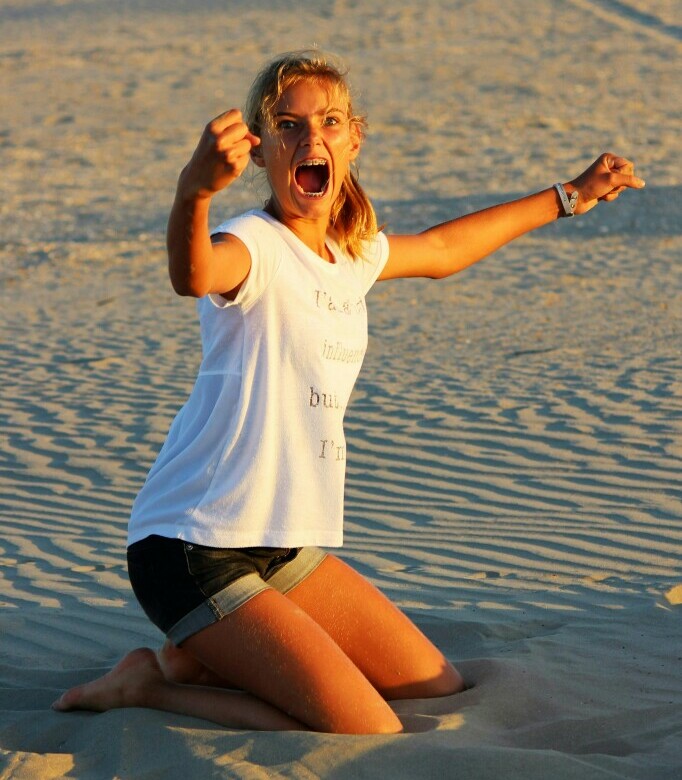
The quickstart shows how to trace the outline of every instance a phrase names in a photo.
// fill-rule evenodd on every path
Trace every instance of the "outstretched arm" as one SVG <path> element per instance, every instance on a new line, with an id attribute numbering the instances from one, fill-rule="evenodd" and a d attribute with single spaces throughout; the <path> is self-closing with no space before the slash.
<path id="1" fill-rule="evenodd" d="M 177 294 L 201 297 L 209 293 L 227 293 L 236 289 L 245 280 L 250 268 L 250 256 L 245 246 L 233 236 L 222 236 L 217 244 L 210 239 L 208 218 L 211 199 L 215 193 L 229 186 L 246 169 L 252 148 L 261 141 L 249 131 L 238 110 L 233 109 L 216 118 L 206 126 L 192 158 L 180 175 L 175 198 L 167 228 L 167 244 L 170 280 Z"/>
<path id="2" fill-rule="evenodd" d="M 553 187 L 541 192 L 448 221 L 416 235 L 389 235 L 389 258 L 379 280 L 406 277 L 420 277 L 441 278 L 452 275 L 485 257 L 517 237 L 553 221 L 564 213 L 557 191 Z M 597 205 L 598 201 L 612 201 L 626 188 L 643 188 L 645 182 L 634 175 L 634 166 L 629 160 L 608 153 L 602 155 L 582 174 L 564 186 L 568 195 L 577 190 L 579 194 L 574 214 L 583 214 Z"/>

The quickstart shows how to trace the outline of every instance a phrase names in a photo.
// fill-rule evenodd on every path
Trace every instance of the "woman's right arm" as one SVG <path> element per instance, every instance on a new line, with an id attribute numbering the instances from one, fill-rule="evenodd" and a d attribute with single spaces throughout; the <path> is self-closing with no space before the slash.
<path id="1" fill-rule="evenodd" d="M 209 293 L 234 294 L 249 273 L 251 257 L 243 243 L 231 235 L 222 234 L 215 243 L 211 241 L 209 230 L 209 208 L 213 195 L 231 184 L 246 169 L 252 148 L 260 143 L 259 139 L 249 131 L 238 110 L 233 109 L 216 118 L 207 125 L 191 159 L 180 175 L 167 229 L 167 246 L 169 261 L 169 274 L 174 290 L 181 295 L 201 297 Z"/>

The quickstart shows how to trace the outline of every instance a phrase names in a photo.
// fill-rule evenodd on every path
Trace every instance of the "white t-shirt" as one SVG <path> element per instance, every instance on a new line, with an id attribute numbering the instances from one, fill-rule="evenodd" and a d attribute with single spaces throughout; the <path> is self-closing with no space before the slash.
<path id="1" fill-rule="evenodd" d="M 341 545 L 346 449 L 343 427 L 344 413 L 368 344 L 365 296 L 388 260 L 388 241 L 382 233 L 366 245 L 361 257 L 354 260 L 343 254 L 335 242 L 326 240 L 336 262 L 329 264 L 307 247 L 293 232 L 263 211 L 255 210 L 221 224 L 214 232 L 235 234 L 246 246 L 251 256 L 251 271 L 233 302 L 213 294 L 197 301 L 204 357 L 191 396 L 172 423 L 168 437 L 133 506 L 129 527 L 129 544 L 153 534 L 219 547 Z"/>

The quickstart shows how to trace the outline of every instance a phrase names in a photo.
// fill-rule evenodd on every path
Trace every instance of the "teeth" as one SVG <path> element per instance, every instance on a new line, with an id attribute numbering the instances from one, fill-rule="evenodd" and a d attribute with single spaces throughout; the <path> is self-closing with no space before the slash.
<path id="1" fill-rule="evenodd" d="M 304 167 L 309 167 L 322 166 L 328 169 L 328 161 L 323 158 L 314 158 L 310 159 L 307 159 L 300 162 L 296 165 L 296 169 L 298 170 Z M 301 190 L 307 197 L 316 197 L 320 198 L 323 197 L 327 189 L 328 181 L 320 192 L 309 192 L 302 189 Z"/>

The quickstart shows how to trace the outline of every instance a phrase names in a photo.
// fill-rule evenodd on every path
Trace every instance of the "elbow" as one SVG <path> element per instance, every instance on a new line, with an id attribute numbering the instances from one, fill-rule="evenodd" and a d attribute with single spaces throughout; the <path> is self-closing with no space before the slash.
<path id="1" fill-rule="evenodd" d="M 473 257 L 464 257 L 459 253 L 454 253 L 450 252 L 439 258 L 432 264 L 429 275 L 430 279 L 441 280 L 453 276 L 466 268 L 479 258 Z"/>
<path id="2" fill-rule="evenodd" d="M 170 275 L 171 284 L 175 293 L 181 296 L 199 298 L 203 297 L 210 292 L 210 288 L 206 281 L 195 277 L 190 274 L 186 275 L 180 276 L 171 272 Z"/>
<path id="3" fill-rule="evenodd" d="M 200 298 L 204 297 L 208 293 L 203 291 L 196 288 L 191 287 L 177 286 L 173 285 L 173 288 L 176 294 L 182 297 L 187 297 Z"/>
<path id="4" fill-rule="evenodd" d="M 171 274 L 171 284 L 176 293 L 183 296 L 193 298 L 202 298 L 210 292 L 210 288 L 206 285 L 195 279 L 180 279 L 174 278 Z"/>
<path id="5" fill-rule="evenodd" d="M 427 278 L 435 280 L 439 280 L 444 279 L 452 275 L 456 272 L 450 266 L 445 263 L 440 263 L 435 265 L 431 268 Z"/>
<path id="6" fill-rule="evenodd" d="M 456 257 L 458 253 L 454 250 L 450 242 L 445 241 L 443 238 L 430 231 L 425 231 L 425 234 L 419 234 L 429 239 L 424 254 L 428 260 L 426 273 L 423 275 L 427 278 L 435 280 L 440 280 L 449 277 L 458 270 Z"/>

